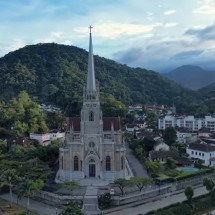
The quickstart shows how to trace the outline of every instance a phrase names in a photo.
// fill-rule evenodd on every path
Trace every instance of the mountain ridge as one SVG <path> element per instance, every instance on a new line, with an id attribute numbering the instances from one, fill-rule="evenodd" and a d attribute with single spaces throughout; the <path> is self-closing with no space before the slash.
<path id="1" fill-rule="evenodd" d="M 64 109 L 68 108 L 68 106 L 72 106 L 73 111 L 82 100 L 82 92 L 86 82 L 86 78 L 88 58 L 88 52 L 83 49 L 77 47 L 52 43 L 29 45 L 13 52 L 9 53 L 0 59 L 0 80 L 1 84 L 0 91 L 0 99 L 8 99 L 18 94 L 19 91 L 26 90 L 32 96 L 38 97 L 39 101 L 52 103 Z M 117 99 L 125 104 L 130 104 L 135 102 L 148 103 L 157 103 L 172 104 L 174 100 L 175 105 L 184 105 L 197 97 L 193 91 L 185 89 L 155 72 L 139 68 L 132 68 L 118 63 L 114 61 L 97 56 L 94 56 L 97 84 L 99 83 L 101 93 L 113 95 Z"/>
<path id="2" fill-rule="evenodd" d="M 215 71 L 208 71 L 199 66 L 188 65 L 184 65 L 179 67 L 178 67 L 170 72 L 161 74 L 163 75 L 163 76 L 168 78 L 171 80 L 173 80 L 182 86 L 189 89 L 196 90 L 197 90 L 210 84 L 214 82 L 215 82 Z"/>

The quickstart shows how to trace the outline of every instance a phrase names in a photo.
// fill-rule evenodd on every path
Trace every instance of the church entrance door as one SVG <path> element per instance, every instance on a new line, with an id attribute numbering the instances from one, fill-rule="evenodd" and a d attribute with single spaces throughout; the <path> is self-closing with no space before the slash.
<path id="1" fill-rule="evenodd" d="M 96 169 L 95 166 L 96 168 L 95 164 L 89 164 L 89 177 L 95 177 L 96 173 Z"/>

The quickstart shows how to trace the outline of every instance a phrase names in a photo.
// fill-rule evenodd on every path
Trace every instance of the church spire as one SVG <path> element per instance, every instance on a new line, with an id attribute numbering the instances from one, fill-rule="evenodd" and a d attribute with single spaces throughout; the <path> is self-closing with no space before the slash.
<path id="1" fill-rule="evenodd" d="M 91 29 L 94 27 L 90 26 L 89 25 L 90 33 L 89 44 L 89 48 L 88 65 L 88 69 L 87 86 L 87 90 L 91 91 L 95 91 L 96 90 L 95 79 L 94 62 L 93 53 L 93 49 L 92 40 Z"/>

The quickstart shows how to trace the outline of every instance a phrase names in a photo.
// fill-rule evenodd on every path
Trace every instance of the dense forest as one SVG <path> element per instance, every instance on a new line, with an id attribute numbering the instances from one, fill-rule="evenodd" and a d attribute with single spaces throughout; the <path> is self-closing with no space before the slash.
<path id="1" fill-rule="evenodd" d="M 30 45 L 6 55 L 0 59 L 0 100 L 7 100 L 18 95 L 20 91 L 25 90 L 32 98 L 36 99 L 41 103 L 51 103 L 63 109 L 68 114 L 79 114 L 82 98 L 82 92 L 86 82 L 88 55 L 87 51 L 73 46 L 60 45 L 52 43 L 44 44 Z M 198 102 L 198 93 L 184 88 L 174 82 L 169 80 L 155 72 L 139 68 L 132 68 L 98 56 L 94 56 L 97 85 L 101 88 L 100 89 L 102 96 L 103 106 L 111 101 L 117 105 L 126 105 L 138 102 L 143 103 L 161 103 L 169 105 L 175 104 L 179 110 L 183 111 L 182 107 L 185 108 Z"/>

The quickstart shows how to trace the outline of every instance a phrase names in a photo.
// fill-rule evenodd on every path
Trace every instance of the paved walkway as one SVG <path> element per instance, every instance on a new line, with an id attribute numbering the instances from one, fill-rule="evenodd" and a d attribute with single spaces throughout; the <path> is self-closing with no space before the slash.
<path id="1" fill-rule="evenodd" d="M 144 204 L 136 205 L 138 204 L 132 204 L 132 206 L 125 208 L 127 206 L 119 206 L 117 209 L 117 211 L 108 213 L 106 214 L 117 215 L 132 215 L 145 214 L 149 212 L 150 211 L 165 207 L 175 203 L 181 202 L 187 199 L 184 193 L 184 192 L 181 193 L 173 195 L 170 195 L 158 200 L 151 200 L 151 201 Z M 198 196 L 204 194 L 208 192 L 205 188 L 206 187 L 199 187 L 201 188 L 196 188 L 194 191 L 194 196 Z"/>
<path id="2" fill-rule="evenodd" d="M 86 193 L 84 197 L 83 204 L 83 212 L 88 215 L 95 214 L 100 214 L 100 210 L 98 208 L 98 198 L 97 200 L 98 187 L 94 186 L 88 186 L 86 190 Z"/>
<path id="3" fill-rule="evenodd" d="M 148 177 L 147 171 L 146 170 L 140 162 L 133 154 L 131 149 L 129 148 L 128 143 L 125 143 L 126 149 L 126 156 L 130 167 L 135 177 Z"/>
<path id="4" fill-rule="evenodd" d="M 59 214 L 61 210 L 49 205 L 30 199 L 30 210 L 36 212 L 40 215 L 54 215 Z M 26 208 L 27 202 L 27 200 L 24 196 L 22 199 L 18 201 L 18 205 L 20 205 Z M 10 198 L 9 193 L 7 194 L 0 195 L 0 198 L 6 200 L 6 201 L 10 201 Z M 16 203 L 16 200 L 17 198 L 15 194 L 13 196 L 14 203 Z"/>

